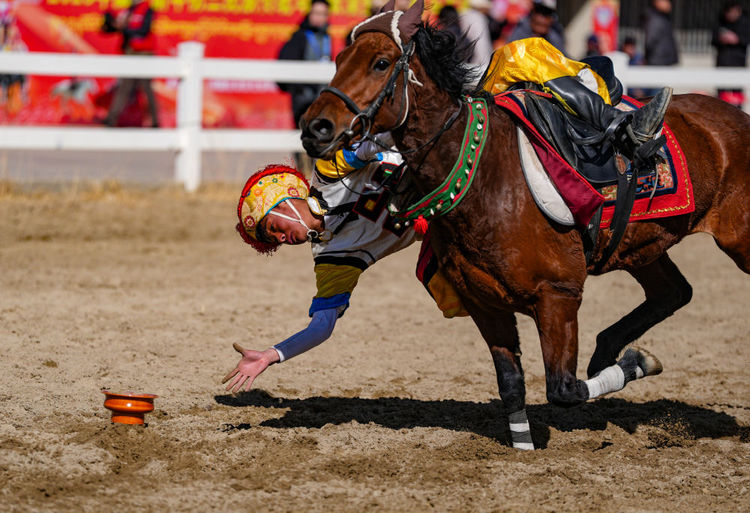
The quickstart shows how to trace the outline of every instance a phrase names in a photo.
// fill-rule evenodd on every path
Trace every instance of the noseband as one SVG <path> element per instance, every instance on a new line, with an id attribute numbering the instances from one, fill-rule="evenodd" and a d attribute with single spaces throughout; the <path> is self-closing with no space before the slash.
<path id="1" fill-rule="evenodd" d="M 392 72 L 386 84 L 377 97 L 365 110 L 361 110 L 351 98 L 339 89 L 331 86 L 324 87 L 320 93 L 328 92 L 333 94 L 342 100 L 349 110 L 355 115 L 347 129 L 333 141 L 332 145 L 336 145 L 342 135 L 350 139 L 355 136 L 354 127 L 358 120 L 362 125 L 362 140 L 371 138 L 371 134 L 374 118 L 385 100 L 392 97 L 396 87 L 396 83 L 400 74 L 403 74 L 403 91 L 399 115 L 400 121 L 394 126 L 386 131 L 396 130 L 405 122 L 408 115 L 408 82 L 412 81 L 418 85 L 422 85 L 414 76 L 409 67 L 409 61 L 415 50 L 415 44 L 413 40 L 407 43 Z"/>

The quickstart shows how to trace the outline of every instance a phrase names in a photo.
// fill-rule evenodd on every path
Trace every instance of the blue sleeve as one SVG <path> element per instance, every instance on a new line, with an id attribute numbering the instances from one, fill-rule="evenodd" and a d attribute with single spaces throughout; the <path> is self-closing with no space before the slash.
<path id="1" fill-rule="evenodd" d="M 313 300 L 309 310 L 309 316 L 312 317 L 318 311 L 330 309 L 336 309 L 338 313 L 338 317 L 341 317 L 345 311 L 349 306 L 349 300 L 352 293 L 346 292 L 347 293 L 342 293 L 329 297 L 325 297 L 313 298 Z"/>
<path id="2" fill-rule="evenodd" d="M 281 362 L 303 353 L 322 343 L 329 338 L 335 326 L 336 321 L 338 317 L 338 313 L 336 309 L 332 308 L 331 309 L 319 310 L 313 315 L 308 327 L 292 336 L 280 343 L 275 345 L 274 348 L 279 355 Z"/>
<path id="3" fill-rule="evenodd" d="M 347 164 L 356 169 L 362 168 L 367 165 L 367 162 L 363 161 L 356 156 L 355 151 L 345 149 L 341 151 L 343 152 L 343 157 Z"/>

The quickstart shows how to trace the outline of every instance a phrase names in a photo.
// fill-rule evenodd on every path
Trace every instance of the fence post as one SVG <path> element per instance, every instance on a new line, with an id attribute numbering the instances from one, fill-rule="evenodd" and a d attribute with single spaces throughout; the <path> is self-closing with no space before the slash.
<path id="1" fill-rule="evenodd" d="M 184 184 L 186 190 L 192 192 L 196 190 L 200 183 L 201 177 L 201 152 L 200 133 L 202 126 L 202 109 L 203 77 L 200 71 L 200 62 L 204 54 L 204 44 L 196 42 L 183 42 L 178 45 L 178 57 L 181 63 L 183 75 L 178 85 L 176 111 L 176 122 L 179 140 L 179 148 L 175 163 L 175 180 Z"/>

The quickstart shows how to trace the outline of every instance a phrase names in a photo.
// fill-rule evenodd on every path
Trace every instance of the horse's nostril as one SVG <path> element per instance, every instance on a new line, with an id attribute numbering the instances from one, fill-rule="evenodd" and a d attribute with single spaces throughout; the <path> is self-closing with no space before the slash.
<path id="1" fill-rule="evenodd" d="M 316 118 L 310 122 L 308 128 L 311 134 L 319 141 L 326 142 L 333 139 L 334 127 L 333 123 L 329 120 L 324 118 Z"/>

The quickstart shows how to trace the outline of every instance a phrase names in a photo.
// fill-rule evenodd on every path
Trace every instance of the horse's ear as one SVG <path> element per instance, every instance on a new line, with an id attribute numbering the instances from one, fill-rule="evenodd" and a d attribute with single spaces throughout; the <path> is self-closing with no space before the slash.
<path id="1" fill-rule="evenodd" d="M 399 29 L 405 41 L 410 40 L 418 30 L 422 23 L 422 16 L 424 9 L 424 0 L 417 0 L 401 17 L 399 21 Z"/>
<path id="2" fill-rule="evenodd" d="M 395 1 L 397 0 L 390 0 L 384 4 L 379 11 L 378 14 L 390 11 L 393 11 L 395 8 Z"/>

